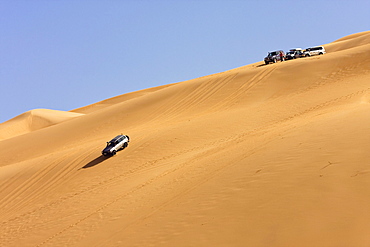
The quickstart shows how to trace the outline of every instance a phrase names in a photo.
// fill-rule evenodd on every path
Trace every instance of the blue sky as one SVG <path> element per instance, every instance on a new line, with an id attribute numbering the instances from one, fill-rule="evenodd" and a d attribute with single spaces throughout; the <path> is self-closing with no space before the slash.
<path id="1" fill-rule="evenodd" d="M 328 43 L 347 35 L 370 30 L 370 1 L 366 0 L 289 1 L 237 0 L 50 0 L 0 0 L 0 123 L 31 109 L 43 108 L 67 111 L 97 102 L 117 95 L 166 84 L 183 81 L 231 69 L 263 60 L 268 51 L 279 49 L 287 50 L 296 47 L 306 47 Z"/>

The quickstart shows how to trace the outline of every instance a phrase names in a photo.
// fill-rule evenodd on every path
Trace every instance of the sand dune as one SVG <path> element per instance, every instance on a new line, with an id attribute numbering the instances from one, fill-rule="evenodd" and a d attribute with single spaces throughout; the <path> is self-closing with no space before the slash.
<path id="1" fill-rule="evenodd" d="M 35 109 L 22 114 L 10 120 L 0 124 L 0 140 L 9 138 L 31 132 L 40 129 L 63 122 L 82 115 L 82 114 L 70 112 L 61 111 L 45 109 Z"/>
<path id="2" fill-rule="evenodd" d="M 332 43 L 327 45 L 326 48 L 329 52 L 340 51 L 346 50 L 352 48 L 357 48 L 363 45 L 368 45 L 369 41 L 370 31 L 365 31 L 367 32 L 358 33 L 351 35 L 345 37 L 337 40 Z"/>
<path id="3" fill-rule="evenodd" d="M 66 114 L 84 113 L 70 120 L 28 129 L 19 135 L 0 141 L 0 246 L 315 246 L 370 246 L 370 160 L 367 149 L 370 143 L 370 31 L 345 37 L 325 46 L 328 53 L 322 56 L 298 59 L 265 66 L 262 62 L 191 80 L 123 95 L 74 110 Z M 110 158 L 103 158 L 100 154 L 106 141 L 120 133 L 129 134 L 131 141 L 129 147 Z M 7 121 L 7 128 L 0 129 L 0 136 L 7 135 L 13 127 L 18 134 L 22 120 Z"/>
<path id="4" fill-rule="evenodd" d="M 136 92 L 124 94 L 108 99 L 98 102 L 94 104 L 82 107 L 71 111 L 72 112 L 81 113 L 85 114 L 86 113 L 90 113 L 109 106 L 134 98 L 144 96 L 149 93 L 151 93 L 170 86 L 173 84 L 168 84 L 170 85 L 166 85 L 147 89 Z"/>

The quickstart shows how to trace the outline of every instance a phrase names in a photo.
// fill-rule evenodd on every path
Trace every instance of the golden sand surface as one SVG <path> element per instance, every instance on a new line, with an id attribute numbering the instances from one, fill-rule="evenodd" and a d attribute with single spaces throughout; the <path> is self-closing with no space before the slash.
<path id="1" fill-rule="evenodd" d="M 191 80 L 122 95 L 68 112 L 40 109 L 27 112 L 0 125 L 0 246 L 12 247 L 23 246 L 169 246 L 216 246 L 339 247 L 370 247 L 370 80 L 370 31 L 345 37 L 324 46 L 328 54 L 265 65 L 261 62 Z M 106 141 L 121 133 L 131 136 L 129 146 L 112 157 L 106 158 L 100 155 Z"/>

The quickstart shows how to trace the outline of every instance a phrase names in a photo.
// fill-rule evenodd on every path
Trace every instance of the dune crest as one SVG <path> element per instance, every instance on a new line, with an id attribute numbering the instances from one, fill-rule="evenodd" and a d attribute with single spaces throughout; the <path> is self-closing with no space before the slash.
<path id="1" fill-rule="evenodd" d="M 71 110 L 71 112 L 81 113 L 85 114 L 93 112 L 115 104 L 121 103 L 125 101 L 140 97 L 152 93 L 170 86 L 174 84 L 167 84 L 169 85 L 165 85 L 151 88 L 125 94 L 117 96 L 104 100 L 98 102 L 90 105 Z"/>
<path id="2" fill-rule="evenodd" d="M 66 121 L 79 116 L 84 115 L 79 113 L 69 112 L 55 110 L 45 109 L 34 109 L 36 110 L 31 110 L 13 118 L 5 122 L 0 124 L 0 140 L 11 138 L 20 135 L 24 134 L 47 127 L 53 125 Z"/>
<path id="3" fill-rule="evenodd" d="M 370 31 L 365 31 L 367 32 L 363 32 L 350 35 L 347 36 L 337 40 L 329 44 L 325 45 L 326 50 L 329 52 L 343 51 L 344 50 L 363 46 L 364 45 L 369 45 L 370 43 Z"/>

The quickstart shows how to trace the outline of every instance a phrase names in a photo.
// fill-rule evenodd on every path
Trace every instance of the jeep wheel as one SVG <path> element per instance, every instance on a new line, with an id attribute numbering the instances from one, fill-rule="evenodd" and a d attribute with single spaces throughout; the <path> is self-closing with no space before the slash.
<path id="1" fill-rule="evenodd" d="M 273 60 L 273 63 L 276 63 L 277 61 L 275 57 Z"/>
<path id="2" fill-rule="evenodd" d="M 265 61 L 265 64 L 268 65 L 270 63 L 267 61 Z"/>
<path id="3" fill-rule="evenodd" d="M 112 152 L 112 156 L 116 155 L 116 150 L 115 150 L 113 151 Z"/>

